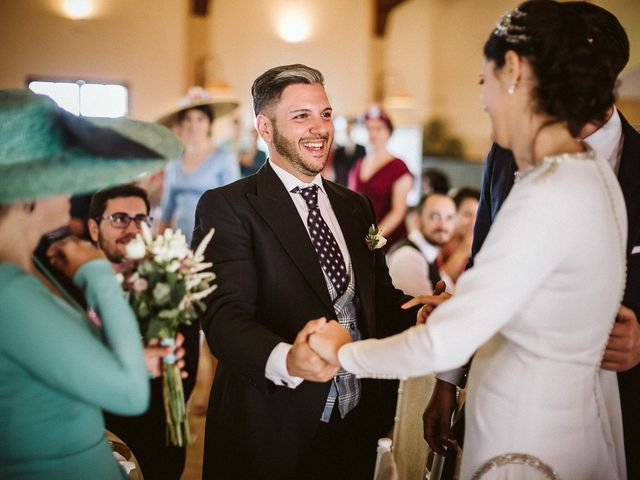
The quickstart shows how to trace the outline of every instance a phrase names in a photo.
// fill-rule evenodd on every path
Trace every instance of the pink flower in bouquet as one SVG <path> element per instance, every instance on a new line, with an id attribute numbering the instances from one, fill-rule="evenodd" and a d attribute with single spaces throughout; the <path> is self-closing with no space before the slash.
<path id="1" fill-rule="evenodd" d="M 132 287 L 132 289 L 137 292 L 143 292 L 147 290 L 149 285 L 147 280 L 144 278 L 138 278 L 133 282 Z"/>

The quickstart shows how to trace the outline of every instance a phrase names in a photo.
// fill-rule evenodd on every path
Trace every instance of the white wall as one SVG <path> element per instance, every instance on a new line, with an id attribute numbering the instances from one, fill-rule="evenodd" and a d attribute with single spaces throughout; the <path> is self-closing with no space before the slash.
<path id="1" fill-rule="evenodd" d="M 176 99 L 184 93 L 185 85 L 185 40 L 186 0 L 96 0 L 96 17 L 81 21 L 71 20 L 62 16 L 61 10 L 62 0 L 0 0 L 0 88 L 24 87 L 28 75 L 85 77 L 90 79 L 124 81 L 128 84 L 130 96 L 130 117 L 153 120 L 175 103 Z"/>
<path id="2" fill-rule="evenodd" d="M 359 114 L 370 99 L 371 83 L 368 50 L 372 22 L 370 2 L 358 0 L 324 0 L 320 1 L 298 0 L 214 0 L 212 15 L 212 51 L 215 63 L 243 103 L 242 110 L 245 119 L 252 122 L 252 112 L 250 102 L 250 88 L 254 79 L 269 68 L 279 65 L 294 63 L 302 63 L 318 69 L 324 74 L 328 93 L 336 114 Z M 276 27 L 279 16 L 287 8 L 297 8 L 307 13 L 311 23 L 311 36 L 306 42 L 295 44 L 287 43 L 279 38 Z"/>

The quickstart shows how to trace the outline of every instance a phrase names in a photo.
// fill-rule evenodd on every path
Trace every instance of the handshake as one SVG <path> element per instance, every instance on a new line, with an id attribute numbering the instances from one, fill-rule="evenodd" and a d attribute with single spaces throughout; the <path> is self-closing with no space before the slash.
<path id="1" fill-rule="evenodd" d="M 318 382 L 326 382 L 332 379 L 340 369 L 338 354 L 340 347 L 352 341 L 349 333 L 335 320 L 329 321 L 324 317 L 308 322 L 298 334 L 287 356 L 286 363 L 287 369 L 290 375 L 301 377 L 306 380 Z"/>
<path id="2" fill-rule="evenodd" d="M 352 342 L 350 334 L 335 320 L 327 321 L 325 317 L 309 321 L 298 334 L 287 356 L 286 365 L 289 375 L 301 377 L 308 381 L 325 382 L 330 380 L 336 375 L 340 368 L 338 352 L 343 345 Z M 439 281 L 431 295 L 419 295 L 403 304 L 402 309 L 408 309 L 418 305 L 423 305 L 417 315 L 416 324 L 424 324 L 428 316 L 438 305 L 449 299 L 451 295 L 445 292 L 445 282 Z"/>

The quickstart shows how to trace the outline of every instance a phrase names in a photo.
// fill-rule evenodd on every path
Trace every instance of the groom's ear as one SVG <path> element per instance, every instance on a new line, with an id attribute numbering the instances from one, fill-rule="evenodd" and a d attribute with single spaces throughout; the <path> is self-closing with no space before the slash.
<path id="1" fill-rule="evenodd" d="M 262 114 L 258 114 L 256 118 L 256 128 L 259 134 L 263 140 L 267 143 L 271 143 L 273 138 L 273 126 L 271 121 L 266 115 Z"/>

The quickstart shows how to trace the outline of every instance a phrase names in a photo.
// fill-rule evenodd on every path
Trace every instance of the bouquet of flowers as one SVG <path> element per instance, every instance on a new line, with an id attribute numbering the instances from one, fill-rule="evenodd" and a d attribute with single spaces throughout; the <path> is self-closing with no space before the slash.
<path id="1" fill-rule="evenodd" d="M 204 261 L 204 252 L 214 232 L 212 228 L 194 252 L 189 248 L 182 232 L 169 229 L 154 239 L 148 226 L 142 221 L 141 226 L 142 234 L 138 234 L 126 247 L 126 255 L 132 262 L 121 274 L 120 281 L 139 322 L 144 340 L 159 339 L 162 346 L 173 346 L 180 325 L 189 324 L 197 318 L 198 313 L 204 311 L 206 306 L 203 301 L 217 286 L 211 284 L 215 277 L 211 271 L 204 271 L 213 265 Z M 169 445 L 184 446 L 191 441 L 181 378 L 174 354 L 163 358 L 163 393 L 167 427 L 167 441 Z"/>

